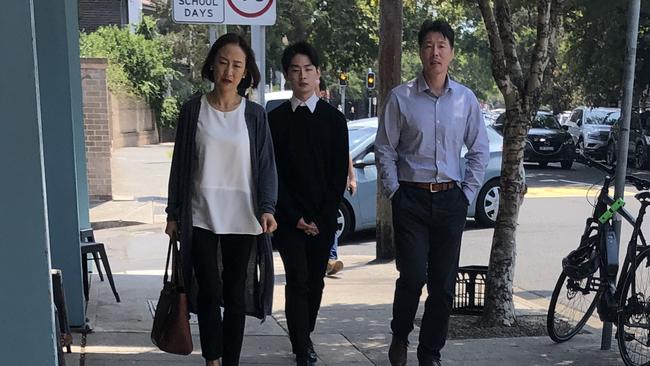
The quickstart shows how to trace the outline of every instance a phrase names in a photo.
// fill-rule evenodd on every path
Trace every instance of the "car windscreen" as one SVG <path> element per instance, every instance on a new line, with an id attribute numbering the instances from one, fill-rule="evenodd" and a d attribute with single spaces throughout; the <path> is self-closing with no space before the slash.
<path id="1" fill-rule="evenodd" d="M 588 112 L 585 120 L 586 124 L 601 125 L 612 125 L 616 120 L 606 117 L 613 111 L 609 110 L 601 110 L 595 109 Z"/>
<path id="2" fill-rule="evenodd" d="M 356 149 L 356 148 L 370 137 L 376 133 L 376 128 L 372 127 L 349 127 L 348 131 L 349 135 L 349 150 L 352 151 Z"/>
<path id="3" fill-rule="evenodd" d="M 542 114 L 536 116 L 532 123 L 532 128 L 545 129 L 561 129 L 559 122 L 551 115 Z"/>
<path id="4" fill-rule="evenodd" d="M 270 100 L 266 102 L 266 109 L 267 113 L 273 110 L 279 106 L 287 100 L 285 99 L 278 99 L 276 100 Z"/>

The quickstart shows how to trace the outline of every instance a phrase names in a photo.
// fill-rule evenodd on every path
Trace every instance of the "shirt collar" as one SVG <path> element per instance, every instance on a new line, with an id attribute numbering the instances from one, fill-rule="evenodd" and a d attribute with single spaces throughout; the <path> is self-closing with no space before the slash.
<path id="1" fill-rule="evenodd" d="M 294 96 L 292 96 L 290 100 L 291 104 L 292 111 L 294 111 L 295 113 L 296 108 L 300 106 L 307 106 L 311 113 L 314 113 L 317 104 L 319 100 L 319 97 L 314 93 L 305 101 L 303 101 Z"/>
<path id="2" fill-rule="evenodd" d="M 417 84 L 417 88 L 418 92 L 426 92 L 429 94 L 433 95 L 433 93 L 431 93 L 430 88 L 426 81 L 425 77 L 424 76 L 422 71 L 418 75 L 416 80 Z M 452 90 L 453 88 L 454 81 L 449 77 L 449 74 L 447 74 L 446 78 L 444 91 L 443 94 Z"/>

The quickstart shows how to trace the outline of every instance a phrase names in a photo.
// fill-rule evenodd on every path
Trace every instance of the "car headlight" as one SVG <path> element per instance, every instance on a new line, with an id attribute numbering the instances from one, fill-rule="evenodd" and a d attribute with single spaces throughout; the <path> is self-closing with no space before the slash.
<path id="1" fill-rule="evenodd" d="M 650 136 L 644 136 L 644 137 L 646 144 L 650 144 Z"/>

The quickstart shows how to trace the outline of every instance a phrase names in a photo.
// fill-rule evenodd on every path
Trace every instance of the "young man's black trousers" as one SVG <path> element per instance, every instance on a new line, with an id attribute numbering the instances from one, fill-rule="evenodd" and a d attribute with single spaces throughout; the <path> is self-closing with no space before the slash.
<path id="1" fill-rule="evenodd" d="M 200 338 L 203 357 L 207 360 L 216 360 L 222 356 L 221 366 L 238 366 L 243 341 L 245 321 L 245 286 L 247 266 L 251 249 L 256 242 L 256 237 L 252 235 L 219 235 L 201 228 L 193 227 L 193 251 L 192 256 L 194 269 L 199 287 L 197 304 Z M 219 245 L 221 248 L 223 271 L 221 280 L 217 263 L 217 250 Z M 223 299 L 224 313 L 222 321 L 220 306 L 219 289 L 223 283 Z"/>
<path id="2" fill-rule="evenodd" d="M 396 263 L 400 275 L 396 282 L 391 326 L 394 337 L 405 341 L 413 328 L 413 324 L 423 287 L 426 283 L 428 292 L 419 336 L 418 359 L 424 363 L 440 358 L 440 351 L 445 344 L 457 272 L 461 240 L 465 224 L 468 205 L 463 192 L 459 187 L 440 192 L 432 193 L 427 190 L 402 184 L 392 199 L 393 224 L 395 233 Z"/>
<path id="3" fill-rule="evenodd" d="M 284 266 L 286 275 L 285 298 L 285 309 L 290 339 L 293 351 L 298 356 L 306 356 L 309 341 L 309 335 L 314 330 L 324 288 L 324 278 L 330 250 L 334 236 L 333 232 L 321 233 L 315 236 L 308 236 L 301 230 L 294 228 L 279 228 L 274 234 L 274 241 L 280 253 Z"/>

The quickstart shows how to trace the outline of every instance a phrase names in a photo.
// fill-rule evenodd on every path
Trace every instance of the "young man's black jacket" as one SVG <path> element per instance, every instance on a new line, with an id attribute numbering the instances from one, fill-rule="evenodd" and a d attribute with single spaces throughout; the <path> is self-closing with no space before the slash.
<path id="1" fill-rule="evenodd" d="M 279 225 L 295 228 L 300 218 L 304 218 L 306 223 L 314 222 L 322 234 L 329 234 L 335 232 L 337 210 L 345 190 L 347 179 L 349 157 L 347 123 L 342 113 L 324 101 L 319 100 L 313 114 L 304 106 L 292 111 L 290 101 L 285 102 L 269 113 L 269 123 L 273 140 L 278 176 L 278 199 L 276 209 L 276 217 Z"/>

